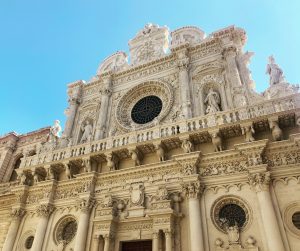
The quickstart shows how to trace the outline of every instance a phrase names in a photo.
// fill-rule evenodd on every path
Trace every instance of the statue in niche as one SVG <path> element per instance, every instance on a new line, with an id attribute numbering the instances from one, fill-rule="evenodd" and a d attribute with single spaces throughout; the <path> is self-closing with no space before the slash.
<path id="1" fill-rule="evenodd" d="M 270 78 L 269 82 L 270 84 L 270 86 L 275 85 L 283 81 L 284 79 L 283 72 L 281 68 L 277 65 L 273 56 L 271 56 L 273 55 L 269 56 L 269 64 L 267 64 L 266 74 L 269 74 Z"/>
<path id="2" fill-rule="evenodd" d="M 239 227 L 237 222 L 234 223 L 234 225 L 230 225 L 228 220 L 226 219 L 222 219 L 224 223 L 224 228 L 227 234 L 229 245 L 235 244 L 239 244 L 240 238 L 240 233 Z"/>
<path id="3" fill-rule="evenodd" d="M 218 111 L 220 111 L 220 97 L 218 93 L 211 88 L 210 88 L 206 97 L 204 103 L 207 103 L 206 114 L 214 113 Z"/>
<path id="4" fill-rule="evenodd" d="M 92 137 L 92 134 L 93 128 L 89 121 L 87 120 L 85 124 L 86 125 L 82 125 L 81 129 L 83 133 L 82 134 L 80 141 L 80 143 L 82 143 L 90 141 Z"/>
<path id="5" fill-rule="evenodd" d="M 56 142 L 57 140 L 60 136 L 61 135 L 59 135 L 62 129 L 60 125 L 60 121 L 55 119 L 54 124 L 50 129 L 48 137 L 48 142 Z"/>

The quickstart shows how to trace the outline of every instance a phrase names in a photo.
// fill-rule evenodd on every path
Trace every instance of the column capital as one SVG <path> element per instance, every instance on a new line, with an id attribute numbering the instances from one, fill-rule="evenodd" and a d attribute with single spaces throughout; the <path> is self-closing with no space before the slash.
<path id="1" fill-rule="evenodd" d="M 158 231 L 154 231 L 152 234 L 152 238 L 154 239 L 158 239 L 159 237 L 159 231 L 157 230 Z"/>
<path id="2" fill-rule="evenodd" d="M 194 199 L 199 197 L 203 192 L 204 190 L 204 186 L 200 184 L 200 183 L 199 179 L 198 181 L 190 182 L 186 184 L 183 184 L 182 187 L 183 192 L 186 196 L 186 197 L 191 199 L 194 198 Z"/>
<path id="3" fill-rule="evenodd" d="M 248 178 L 249 180 L 250 185 L 256 192 L 267 191 L 269 190 L 269 185 L 271 180 L 270 173 L 269 171 L 265 171 L 267 172 L 262 172 L 249 174 Z"/>
<path id="4" fill-rule="evenodd" d="M 25 215 L 26 211 L 25 209 L 21 208 L 14 208 L 13 210 L 12 208 L 11 215 L 12 219 L 15 220 L 19 220 Z"/>
<path id="5" fill-rule="evenodd" d="M 51 204 L 43 204 L 39 206 L 38 206 L 36 210 L 36 214 L 37 213 L 39 217 L 49 217 L 55 209 L 55 207 Z"/>
<path id="6" fill-rule="evenodd" d="M 229 46 L 224 48 L 222 53 L 225 58 L 230 57 L 235 57 L 237 53 L 237 48 L 234 46 Z"/>
<path id="7" fill-rule="evenodd" d="M 164 229 L 163 232 L 165 233 L 166 239 L 168 237 L 172 237 L 174 235 L 174 231 L 170 229 Z"/>
<path id="8" fill-rule="evenodd" d="M 188 57 L 184 57 L 186 58 L 179 59 L 177 62 L 177 64 L 179 71 L 187 71 L 189 66 L 190 61 Z"/>
<path id="9" fill-rule="evenodd" d="M 78 206 L 82 213 L 86 213 L 86 214 L 90 212 L 90 211 L 93 207 L 95 204 L 95 200 L 91 198 L 85 198 L 87 199 L 82 199 L 79 201 L 79 205 Z"/>

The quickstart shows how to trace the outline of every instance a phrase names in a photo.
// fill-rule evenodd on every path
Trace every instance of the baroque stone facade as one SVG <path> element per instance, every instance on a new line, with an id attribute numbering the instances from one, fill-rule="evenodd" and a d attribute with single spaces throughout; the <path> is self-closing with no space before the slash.
<path id="1" fill-rule="evenodd" d="M 231 26 L 206 35 L 200 28 L 188 26 L 170 32 L 168 28 L 148 23 L 129 43 L 130 63 L 125 52 L 117 52 L 104 60 L 99 67 L 95 76 L 89 81 L 76 81 L 68 85 L 68 107 L 65 112 L 67 118 L 63 133 L 59 120 L 52 126 L 22 135 L 8 133 L 0 138 L 0 250 L 69 251 L 127 251 L 132 250 L 175 251 L 258 251 L 299 251 L 300 247 L 300 99 L 297 86 L 286 82 L 282 69 L 276 64 L 274 57 L 270 57 L 266 72 L 270 77 L 270 85 L 264 93 L 256 93 L 248 66 L 254 53 L 242 51 L 246 41 L 246 34 L 243 29 Z"/>

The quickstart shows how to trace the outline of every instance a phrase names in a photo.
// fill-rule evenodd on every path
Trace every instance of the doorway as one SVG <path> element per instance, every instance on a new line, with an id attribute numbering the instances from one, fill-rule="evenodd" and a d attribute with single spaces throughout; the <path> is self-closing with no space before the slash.
<path id="1" fill-rule="evenodd" d="M 121 245 L 121 251 L 152 251 L 152 240 L 145 240 L 143 241 L 136 241 L 122 242 Z"/>

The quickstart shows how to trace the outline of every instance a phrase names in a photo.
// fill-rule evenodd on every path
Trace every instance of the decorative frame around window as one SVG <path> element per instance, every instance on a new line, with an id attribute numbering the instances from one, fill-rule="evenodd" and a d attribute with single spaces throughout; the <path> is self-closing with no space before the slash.
<path id="1" fill-rule="evenodd" d="M 60 219 L 56 225 L 54 233 L 54 239 L 56 243 L 56 244 L 60 244 L 64 242 L 64 245 L 66 245 L 71 242 L 74 238 L 76 234 L 78 225 L 77 226 L 77 222 L 74 216 L 70 215 L 68 215 Z"/>
<path id="2" fill-rule="evenodd" d="M 246 201 L 236 196 L 223 196 L 214 202 L 211 209 L 211 218 L 213 223 L 218 230 L 226 234 L 225 224 L 233 225 L 236 221 L 239 227 L 240 231 L 244 231 L 250 225 L 252 217 L 251 218 L 252 212 Z M 228 215 L 226 223 L 223 219 L 226 218 L 226 214 Z M 233 214 L 237 214 L 236 216 Z M 232 212 L 229 211 L 232 210 Z"/>
<path id="3" fill-rule="evenodd" d="M 300 239 L 300 229 L 298 229 L 295 225 L 293 221 L 293 217 L 295 214 L 296 213 L 300 213 L 300 201 L 298 201 L 290 204 L 286 207 L 284 211 L 284 215 L 283 220 L 284 218 L 284 223 L 287 227 L 287 228 L 292 235 L 297 238 Z"/>

